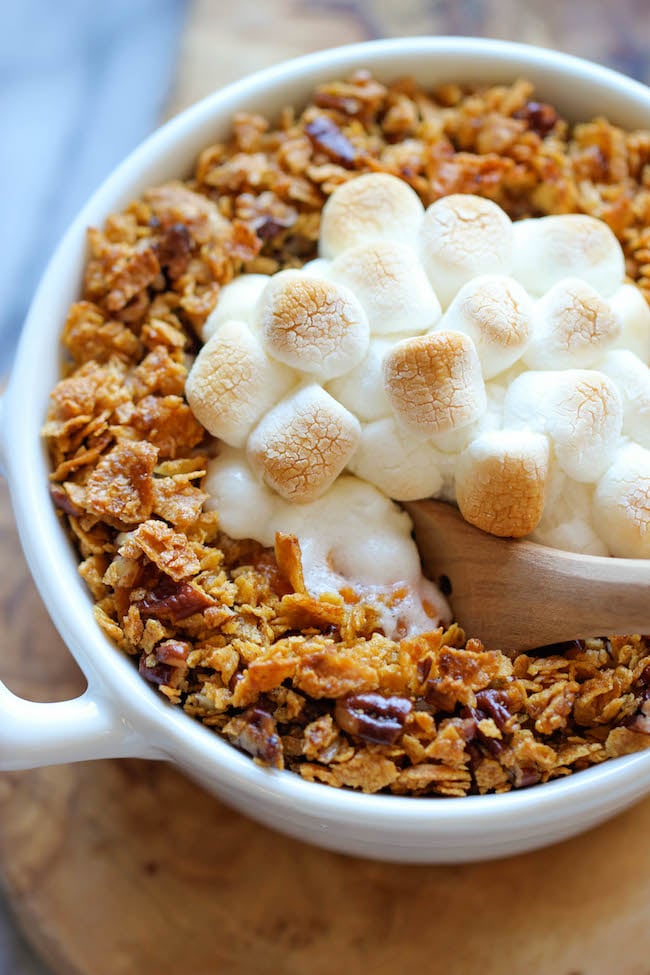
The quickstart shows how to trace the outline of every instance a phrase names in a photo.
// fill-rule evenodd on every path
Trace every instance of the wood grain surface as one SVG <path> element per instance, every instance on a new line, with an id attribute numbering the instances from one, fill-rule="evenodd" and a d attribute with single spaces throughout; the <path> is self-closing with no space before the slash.
<path id="1" fill-rule="evenodd" d="M 551 849 L 498 862 L 456 867 L 403 867 L 360 861 L 316 850 L 274 834 L 230 811 L 167 765 L 130 760 L 97 762 L 0 776 L 0 876 L 24 931 L 55 972 L 65 975 L 294 975 L 420 972 L 493 975 L 647 975 L 649 969 L 650 799 L 597 831 Z M 313 49 L 374 36 L 451 32 L 519 38 L 571 50 L 618 66 L 647 80 L 650 31 L 647 0 L 580 0 L 537 3 L 518 0 L 356 0 L 243 0 L 227 5 L 218 0 L 199 0 L 192 10 L 170 112 L 252 69 Z M 85 684 L 41 606 L 21 554 L 4 485 L 0 489 L 0 673 L 14 691 L 35 700 L 59 700 L 78 694 Z"/>

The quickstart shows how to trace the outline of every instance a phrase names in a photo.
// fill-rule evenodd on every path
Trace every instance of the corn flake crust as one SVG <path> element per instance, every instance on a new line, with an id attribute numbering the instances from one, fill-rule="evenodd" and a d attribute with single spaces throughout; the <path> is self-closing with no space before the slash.
<path id="1" fill-rule="evenodd" d="M 199 346 L 198 332 L 226 283 L 244 272 L 272 273 L 315 257 L 321 208 L 333 189 L 359 172 L 390 172 L 409 182 L 426 205 L 449 193 L 473 193 L 492 198 L 514 218 L 582 211 L 607 221 L 625 249 L 628 276 L 650 297 L 650 132 L 625 132 L 600 119 L 570 127 L 551 106 L 538 101 L 529 82 L 469 91 L 452 83 L 429 95 L 407 78 L 386 87 L 361 70 L 347 80 L 322 85 L 301 113 L 287 108 L 275 126 L 257 115 L 237 115 L 230 140 L 204 149 L 189 180 L 156 187 L 90 234 L 82 298 L 71 308 L 61 336 L 69 357 L 65 375 L 54 390 L 44 431 L 52 457 L 51 495 L 80 552 L 80 571 L 94 599 L 97 623 L 165 697 L 258 761 L 331 786 L 412 796 L 451 796 L 505 792 L 565 775 L 650 745 L 650 644 L 640 636 L 593 640 L 510 658 L 465 636 L 457 626 L 394 642 L 383 635 L 373 607 L 336 598 L 316 599 L 305 591 L 298 539 L 279 535 L 273 552 L 251 542 L 235 542 L 219 531 L 217 514 L 205 511 L 201 480 L 214 445 L 192 415 L 184 398 L 185 379 Z"/>

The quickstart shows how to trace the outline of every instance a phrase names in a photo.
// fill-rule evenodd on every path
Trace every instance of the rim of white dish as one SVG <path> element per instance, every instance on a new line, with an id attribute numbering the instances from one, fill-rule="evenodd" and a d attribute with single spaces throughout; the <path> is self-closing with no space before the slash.
<path id="1" fill-rule="evenodd" d="M 504 794 L 454 798 L 366 795 L 305 781 L 296 772 L 265 770 L 196 720 L 166 704 L 141 678 L 132 664 L 102 633 L 92 617 L 92 601 L 76 571 L 76 560 L 52 509 L 47 488 L 47 458 L 38 433 L 43 421 L 42 392 L 34 382 L 34 360 L 42 335 L 55 335 L 58 344 L 63 323 L 60 319 L 45 327 L 47 294 L 60 288 L 59 280 L 76 289 L 81 276 L 81 263 L 70 264 L 69 252 L 77 248 L 88 224 L 109 214 L 152 160 L 162 158 L 207 120 L 232 114 L 227 105 L 274 88 L 310 80 L 310 84 L 365 64 L 376 71 L 393 59 L 441 55 L 458 63 L 471 61 L 473 77 L 503 61 L 505 80 L 513 80 L 515 72 L 551 71 L 605 87 L 613 97 L 632 104 L 634 111 L 647 110 L 650 125 L 650 89 L 616 72 L 572 56 L 512 42 L 459 37 L 418 37 L 367 42 L 318 52 L 270 67 L 213 93 L 168 122 L 145 141 L 100 186 L 72 224 L 49 263 L 27 317 L 5 399 L 2 432 L 15 515 L 27 560 L 45 603 L 66 644 L 87 675 L 92 694 L 112 709 L 163 754 L 196 768 L 207 765 L 218 768 L 226 791 L 257 795 L 260 800 L 319 815 L 332 823 L 362 818 L 369 825 L 396 829 L 441 826 L 475 829 L 499 822 L 505 827 L 525 814 L 528 822 L 540 821 L 559 804 L 605 802 L 639 791 L 639 773 L 650 770 L 650 752 L 609 761 L 563 779 Z M 25 390 L 38 394 L 26 398 Z"/>

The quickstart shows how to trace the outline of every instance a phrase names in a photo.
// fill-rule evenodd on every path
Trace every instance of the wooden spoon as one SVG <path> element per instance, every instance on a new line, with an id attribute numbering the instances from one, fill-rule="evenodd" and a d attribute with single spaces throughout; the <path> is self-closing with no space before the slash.
<path id="1" fill-rule="evenodd" d="M 455 507 L 440 501 L 417 501 L 404 504 L 414 523 L 416 539 L 425 571 L 448 594 L 454 617 L 471 637 L 478 637 L 489 648 L 507 651 L 526 650 L 560 642 L 599 636 L 650 633 L 650 560 L 595 557 L 562 551 L 524 540 L 498 538 L 467 524 Z"/>

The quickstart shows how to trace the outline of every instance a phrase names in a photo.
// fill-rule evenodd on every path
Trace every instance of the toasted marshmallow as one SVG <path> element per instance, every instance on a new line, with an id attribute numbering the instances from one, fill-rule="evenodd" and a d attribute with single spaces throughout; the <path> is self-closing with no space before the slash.
<path id="1" fill-rule="evenodd" d="M 250 463 L 265 482 L 287 500 L 299 503 L 311 502 L 323 494 L 341 472 L 357 448 L 361 433 L 359 421 L 319 386 L 311 384 L 300 389 L 269 411 L 248 438 L 248 455 Z"/>
<path id="2" fill-rule="evenodd" d="M 383 628 L 387 636 L 413 634 L 431 629 L 441 620 L 450 620 L 449 608 L 438 590 L 424 578 L 408 515 L 372 485 L 349 475 L 342 475 L 320 499 L 298 506 L 284 500 L 256 480 L 242 451 L 223 448 L 209 464 L 204 486 L 211 496 L 205 507 L 218 510 L 221 528 L 234 539 L 253 538 L 266 546 L 273 546 L 276 531 L 295 535 L 300 543 L 304 578 L 307 590 L 315 596 L 351 587 L 359 597 L 375 605 L 379 611 Z"/>
<path id="3" fill-rule="evenodd" d="M 569 476 L 580 482 L 592 482 L 598 479 L 609 465 L 620 441 L 622 426 L 622 401 L 614 383 L 605 374 L 591 370 L 566 370 L 522 373 L 511 385 L 504 400 L 504 426 L 512 428 L 526 428 L 546 433 L 553 442 L 557 461 L 561 469 Z"/>
<path id="4" fill-rule="evenodd" d="M 209 462 L 206 475 L 202 483 L 202 488 L 208 495 L 205 505 L 205 510 L 218 510 L 221 528 L 234 539 L 252 538 L 269 547 L 274 545 L 275 532 L 273 521 L 279 504 L 283 503 L 277 494 L 257 478 L 246 459 L 243 450 L 224 445 L 219 445 L 217 457 Z"/>
<path id="5" fill-rule="evenodd" d="M 528 344 L 532 325 L 533 303 L 523 287 L 511 277 L 499 275 L 481 275 L 466 283 L 456 295 L 437 328 L 461 332 L 469 336 L 475 344 L 485 380 L 490 379 L 512 366 L 521 356 Z"/>
<path id="6" fill-rule="evenodd" d="M 623 284 L 610 299 L 610 306 L 614 314 L 619 320 L 621 324 L 621 333 L 613 347 L 630 350 L 646 365 L 650 365 L 650 308 L 639 288 L 631 284 Z"/>
<path id="7" fill-rule="evenodd" d="M 400 427 L 392 416 L 364 425 L 359 445 L 347 468 L 359 477 L 372 483 L 387 495 L 397 501 L 406 501 L 438 495 L 443 485 L 443 472 L 440 452 Z M 448 465 L 450 459 L 448 454 L 445 461 Z"/>
<path id="8" fill-rule="evenodd" d="M 343 376 L 333 380 L 327 384 L 327 391 L 347 409 L 363 421 L 371 421 L 391 415 L 392 409 L 383 382 L 383 363 L 386 355 L 400 339 L 392 338 L 371 338 L 366 356 L 359 364 Z"/>
<path id="9" fill-rule="evenodd" d="M 556 459 L 565 473 L 579 482 L 591 482 L 596 480 L 608 466 L 620 440 L 622 425 L 622 403 L 616 387 L 609 378 L 595 371 L 569 370 L 564 374 L 563 390 L 556 403 L 556 408 L 550 413 L 547 430 L 554 443 Z"/>
<path id="10" fill-rule="evenodd" d="M 349 247 L 376 240 L 395 240 L 414 246 L 425 209 L 417 194 L 405 181 L 386 173 L 370 173 L 355 177 L 337 187 L 325 204 L 321 216 L 319 247 L 321 257 L 333 258 Z"/>
<path id="11" fill-rule="evenodd" d="M 607 349 L 612 347 L 621 334 L 621 325 L 608 304 L 592 286 L 577 278 L 564 278 L 550 289 L 535 305 L 531 340 L 523 356 L 524 363 L 531 369 L 558 369 L 576 367 L 588 368 L 594 365 Z"/>
<path id="12" fill-rule="evenodd" d="M 379 240 L 349 248 L 338 256 L 331 264 L 329 273 L 331 280 L 349 287 L 361 303 L 368 317 L 371 334 L 378 335 L 406 332 L 416 334 L 425 331 L 436 323 L 441 313 L 440 304 L 418 259 L 416 252 L 407 245 L 393 240 Z"/>
<path id="13" fill-rule="evenodd" d="M 480 364 L 473 342 L 465 334 L 441 330 L 398 342 L 384 359 L 384 385 L 395 414 L 408 428 L 423 435 L 439 434 L 468 425 L 486 410 L 486 397 Z"/>
<path id="14" fill-rule="evenodd" d="M 202 348 L 187 377 L 185 391 L 192 412 L 209 433 L 234 446 L 242 446 L 256 422 L 296 383 L 296 375 L 285 366 L 269 358 L 248 326 L 243 322 L 229 321 L 224 323 Z"/>
<path id="15" fill-rule="evenodd" d="M 257 302 L 262 292 L 270 280 L 269 275 L 257 274 L 242 274 L 226 285 L 220 290 L 217 304 L 203 325 L 201 336 L 204 343 L 227 321 L 232 320 L 244 322 L 254 329 L 255 325 L 255 310 Z"/>
<path id="16" fill-rule="evenodd" d="M 636 444 L 631 443 L 622 447 L 617 453 L 612 464 L 597 485 L 594 500 L 594 515 L 599 532 L 614 556 L 633 558 L 650 558 L 650 451 Z"/>
<path id="17" fill-rule="evenodd" d="M 347 372 L 361 361 L 368 349 L 369 329 L 366 314 L 354 295 L 345 287 L 292 270 L 275 274 L 261 295 L 258 308 L 258 319 L 267 352 L 280 362 L 325 381 Z"/>
<path id="18" fill-rule="evenodd" d="M 579 483 L 565 475 L 556 465 L 552 465 L 551 473 L 547 481 L 545 506 L 541 520 L 530 538 L 535 541 L 551 547 L 590 555 L 603 556 L 609 555 L 608 548 L 596 532 L 594 525 L 593 507 L 594 485 Z"/>
<path id="19" fill-rule="evenodd" d="M 514 223 L 514 255 L 513 274 L 531 294 L 542 295 L 566 276 L 576 277 L 590 284 L 604 297 L 610 297 L 623 283 L 625 272 L 625 262 L 620 244 L 607 224 L 597 218 L 580 214 L 565 214 L 521 221 Z"/>
<path id="20" fill-rule="evenodd" d="M 460 456 L 456 469 L 456 494 L 460 511 L 468 522 L 492 534 L 504 537 L 521 537 L 533 531 L 541 519 L 544 503 L 545 486 L 549 465 L 549 445 L 545 435 L 524 431 L 503 430 L 480 434 Z"/>
<path id="21" fill-rule="evenodd" d="M 598 369 L 607 375 L 615 384 L 621 397 L 623 408 L 623 421 L 622 432 L 644 447 L 650 449 L 650 370 L 635 354 L 623 349 L 609 352 L 598 364 Z"/>
<path id="22" fill-rule="evenodd" d="M 525 371 L 513 379 L 506 391 L 503 403 L 503 428 L 528 429 L 538 432 L 546 432 L 548 414 L 554 407 L 556 395 L 561 383 L 561 372 Z"/>
<path id="23" fill-rule="evenodd" d="M 323 258 L 315 258 L 305 264 L 300 268 L 301 272 L 310 276 L 319 278 L 328 279 L 330 274 L 330 270 L 332 263 L 331 261 Z"/>
<path id="24" fill-rule="evenodd" d="M 501 429 L 503 425 L 503 404 L 507 387 L 497 382 L 489 382 L 485 384 L 486 400 L 486 409 L 478 418 L 468 425 L 448 432 L 431 436 L 430 441 L 435 449 L 440 451 L 444 454 L 460 454 L 469 444 L 479 434 Z"/>
<path id="25" fill-rule="evenodd" d="M 462 286 L 478 274 L 509 274 L 512 261 L 512 224 L 507 214 L 495 203 L 487 199 L 471 195 L 455 194 L 439 199 L 427 209 L 420 231 L 420 254 L 424 268 L 443 307 L 445 309 Z"/>

